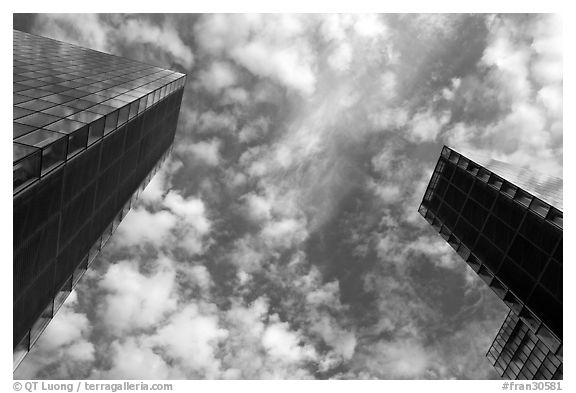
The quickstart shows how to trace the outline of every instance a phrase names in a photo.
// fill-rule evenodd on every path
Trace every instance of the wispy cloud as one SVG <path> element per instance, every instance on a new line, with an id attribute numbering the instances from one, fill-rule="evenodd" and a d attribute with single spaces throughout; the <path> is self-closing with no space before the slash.
<path id="1" fill-rule="evenodd" d="M 553 173 L 562 172 L 562 75 L 561 26 L 549 15 L 449 15 L 202 15 L 189 20 L 187 16 L 40 15 L 34 32 L 168 67 L 175 64 L 193 72 L 189 77 L 172 161 L 156 176 L 118 229 L 97 268 L 77 289 L 83 300 L 69 300 L 16 375 L 28 377 L 56 376 L 64 378 L 383 378 L 495 378 L 484 355 L 504 316 L 504 306 L 418 215 L 417 208 L 443 143 L 487 153 L 495 158 Z"/>

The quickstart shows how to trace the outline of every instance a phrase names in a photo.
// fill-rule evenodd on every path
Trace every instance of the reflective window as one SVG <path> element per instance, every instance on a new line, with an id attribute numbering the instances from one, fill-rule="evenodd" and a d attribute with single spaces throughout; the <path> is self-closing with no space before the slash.
<path id="1" fill-rule="evenodd" d="M 503 263 L 501 264 L 497 274 L 500 279 L 521 299 L 526 299 L 530 293 L 536 281 L 531 277 L 510 259 L 505 259 Z"/>
<path id="2" fill-rule="evenodd" d="M 476 181 L 473 186 L 470 194 L 472 198 L 473 198 L 485 208 L 490 209 L 498 193 L 481 182 Z"/>
<path id="3" fill-rule="evenodd" d="M 18 107 L 19 106 L 13 106 L 13 119 L 16 120 L 17 118 L 25 116 L 33 113 L 33 111 Z"/>
<path id="4" fill-rule="evenodd" d="M 459 212 L 464 204 L 466 197 L 467 196 L 452 185 L 450 185 L 444 197 L 445 203 L 449 204 L 455 211 Z"/>
<path id="5" fill-rule="evenodd" d="M 499 194 L 494 205 L 493 212 L 497 217 L 514 229 L 518 228 L 522 220 L 525 210 L 517 204 L 512 201 L 507 197 Z"/>
<path id="6" fill-rule="evenodd" d="M 561 337 L 562 335 L 562 304 L 554 299 L 554 297 L 548 293 L 545 289 L 540 286 L 537 286 L 528 300 L 527 304 L 536 314 L 540 316 L 543 322 L 556 334 Z"/>
<path id="7" fill-rule="evenodd" d="M 558 242 L 562 237 L 562 231 L 549 224 L 529 211 L 526 215 L 519 232 L 545 252 L 550 253 L 554 250 Z"/>
<path id="8" fill-rule="evenodd" d="M 43 129 L 39 129 L 15 140 L 19 143 L 42 148 L 42 174 L 47 172 L 64 161 L 66 157 L 67 139 L 65 135 Z"/>
<path id="9" fill-rule="evenodd" d="M 102 137 L 104 133 L 105 122 L 105 118 L 101 118 L 96 121 L 90 124 L 89 131 L 88 144 L 90 145 L 101 138 L 103 138 Z"/>
<path id="10" fill-rule="evenodd" d="M 491 270 L 496 271 L 504 255 L 485 237 L 482 234 L 477 241 L 476 245 L 474 248 L 475 254 L 479 257 L 482 262 L 488 266 Z"/>
<path id="11" fill-rule="evenodd" d="M 14 163 L 13 168 L 13 190 L 16 192 L 25 187 L 40 176 L 40 149 L 15 143 L 13 143 L 13 159 Z"/>
<path id="12" fill-rule="evenodd" d="M 79 111 L 79 109 L 78 109 L 63 105 L 58 105 L 44 110 L 41 112 L 48 114 L 60 117 L 66 117 L 71 115 Z"/>
<path id="13" fill-rule="evenodd" d="M 115 109 L 113 107 L 101 104 L 97 104 L 97 105 L 90 107 L 90 112 L 99 113 L 97 114 L 106 115 L 114 111 Z"/>
<path id="14" fill-rule="evenodd" d="M 487 238 L 504 252 L 505 252 L 511 243 L 513 238 L 514 232 L 493 215 L 490 215 L 485 225 L 483 233 Z"/>
<path id="15" fill-rule="evenodd" d="M 562 270 L 563 270 L 561 265 L 553 260 L 551 260 L 546 268 L 542 277 L 541 278 L 541 284 L 553 294 L 558 300 L 562 301 L 562 297 L 563 285 L 562 281 L 563 277 Z"/>
<path id="16" fill-rule="evenodd" d="M 462 170 L 456 170 L 451 180 L 453 184 L 454 184 L 461 190 L 465 193 L 469 193 L 468 192 L 474 181 L 474 178 Z"/>
<path id="17" fill-rule="evenodd" d="M 450 206 L 445 203 L 443 203 L 438 213 L 438 215 L 443 221 L 445 225 L 451 229 L 453 229 L 456 223 L 458 216 L 458 215 Z"/>
<path id="18" fill-rule="evenodd" d="M 501 188 L 503 184 L 503 179 L 498 176 L 494 174 L 491 174 L 489 179 L 488 182 L 489 185 L 498 190 Z"/>
<path id="19" fill-rule="evenodd" d="M 517 201 L 526 207 L 528 207 L 530 204 L 532 200 L 532 196 L 524 191 L 520 189 L 518 189 L 514 197 L 514 200 Z"/>
<path id="20" fill-rule="evenodd" d="M 472 247 L 475 243 L 479 233 L 476 229 L 464 220 L 460 219 L 457 224 L 454 231 L 461 241 L 469 247 Z"/>
<path id="21" fill-rule="evenodd" d="M 33 111 L 40 111 L 54 106 L 55 104 L 51 102 L 38 99 L 34 99 L 36 100 L 31 100 L 17 105 L 21 108 L 27 109 Z"/>
<path id="22" fill-rule="evenodd" d="M 466 203 L 462 212 L 461 211 L 462 216 L 478 230 L 482 229 L 484 222 L 488 214 L 486 210 L 484 209 L 478 204 L 469 198 Z"/>
<path id="23" fill-rule="evenodd" d="M 19 119 L 19 123 L 21 123 L 29 126 L 38 127 L 43 127 L 60 119 L 58 117 L 49 115 L 44 113 L 35 113 L 30 115 L 23 117 Z"/>
<path id="24" fill-rule="evenodd" d="M 70 102 L 74 101 L 74 98 L 72 97 L 61 94 L 53 94 L 42 98 L 45 102 L 46 101 L 52 102 L 56 104 L 61 104 Z"/>
<path id="25" fill-rule="evenodd" d="M 30 132 L 38 128 L 36 127 L 22 124 L 15 122 L 13 122 L 13 138 L 17 138 Z"/>
<path id="26" fill-rule="evenodd" d="M 483 266 L 482 265 L 478 271 L 478 274 L 481 279 L 488 284 L 492 281 L 493 276 L 487 268 Z"/>
<path id="27" fill-rule="evenodd" d="M 68 119 L 78 121 L 84 123 L 90 123 L 96 120 L 97 119 L 102 117 L 102 115 L 88 111 L 89 110 L 85 110 L 75 113 L 74 115 L 68 116 Z"/>
<path id="28" fill-rule="evenodd" d="M 128 119 L 128 117 L 130 109 L 130 105 L 126 105 L 120 109 L 118 119 L 118 126 L 125 124 Z"/>
<path id="29" fill-rule="evenodd" d="M 559 243 L 554 253 L 554 257 L 558 262 L 562 264 L 563 260 L 563 239 L 561 238 Z"/>
<path id="30" fill-rule="evenodd" d="M 539 250 L 528 241 L 521 236 L 517 235 L 509 251 L 508 256 L 536 279 L 543 270 L 548 258 L 543 252 Z"/>
<path id="31" fill-rule="evenodd" d="M 533 211 L 540 216 L 544 218 L 546 217 L 548 212 L 550 209 L 550 205 L 547 204 L 535 197 L 529 207 L 531 211 Z"/>

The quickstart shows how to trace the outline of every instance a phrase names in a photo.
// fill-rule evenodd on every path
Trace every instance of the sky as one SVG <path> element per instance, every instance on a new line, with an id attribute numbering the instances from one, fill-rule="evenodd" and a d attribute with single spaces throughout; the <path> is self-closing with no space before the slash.
<path id="1" fill-rule="evenodd" d="M 562 106 L 563 88 L 562 19 L 555 15 L 419 14 L 216 14 L 76 15 L 14 15 L 14 28 L 183 72 L 188 74 L 173 153 L 33 348 L 14 375 L 18 379 L 494 379 L 498 376 L 484 356 L 506 315 L 506 307 L 416 212 L 443 144 L 562 178 L 563 147 Z"/>

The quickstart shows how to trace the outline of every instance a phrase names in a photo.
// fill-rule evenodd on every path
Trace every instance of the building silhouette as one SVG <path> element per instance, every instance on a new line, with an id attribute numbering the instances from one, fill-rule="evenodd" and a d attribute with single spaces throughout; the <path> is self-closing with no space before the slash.
<path id="1" fill-rule="evenodd" d="M 14 369 L 20 363 L 131 207 L 133 202 L 169 154 L 174 139 L 185 82 L 184 74 L 100 52 L 14 30 L 13 35 L 13 348 Z"/>
<path id="2" fill-rule="evenodd" d="M 562 379 L 562 259 L 563 233 L 562 180 L 536 173 L 485 157 L 460 154 L 452 149 L 444 146 L 418 212 L 426 219 L 509 308 L 509 312 L 487 353 L 487 358 L 504 379 Z"/>

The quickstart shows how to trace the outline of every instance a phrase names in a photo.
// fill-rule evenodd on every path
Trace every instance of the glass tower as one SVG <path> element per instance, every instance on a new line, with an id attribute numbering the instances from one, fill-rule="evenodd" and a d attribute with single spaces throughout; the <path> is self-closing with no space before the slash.
<path id="1" fill-rule="evenodd" d="M 13 350 L 14 369 L 19 364 L 130 208 L 131 204 L 169 154 L 174 139 L 185 82 L 184 74 L 42 37 L 13 30 Z"/>
<path id="2" fill-rule="evenodd" d="M 562 257 L 563 235 L 562 180 L 536 173 L 488 158 L 470 155 L 465 156 L 444 146 L 419 209 L 420 213 L 507 305 L 510 311 L 487 354 L 488 358 L 502 377 L 510 379 L 562 379 Z"/>

